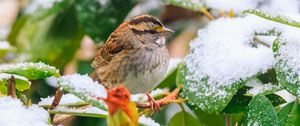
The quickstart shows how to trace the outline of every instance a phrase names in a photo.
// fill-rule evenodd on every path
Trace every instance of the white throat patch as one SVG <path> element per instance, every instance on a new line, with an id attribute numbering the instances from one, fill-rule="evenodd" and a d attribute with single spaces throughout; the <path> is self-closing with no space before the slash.
<path id="1" fill-rule="evenodd" d="M 164 45 L 166 40 L 165 37 L 160 37 L 154 42 L 159 45 Z"/>

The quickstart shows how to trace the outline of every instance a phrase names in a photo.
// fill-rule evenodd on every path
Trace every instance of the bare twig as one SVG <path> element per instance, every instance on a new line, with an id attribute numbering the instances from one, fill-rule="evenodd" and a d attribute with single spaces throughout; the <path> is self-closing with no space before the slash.
<path id="1" fill-rule="evenodd" d="M 55 94 L 55 96 L 50 108 L 50 110 L 51 110 L 58 106 L 63 94 L 63 91 L 60 89 L 58 89 Z M 55 114 L 51 114 L 50 117 L 51 117 L 51 121 L 53 121 L 54 117 Z"/>
<path id="2" fill-rule="evenodd" d="M 225 115 L 226 126 L 231 126 L 231 116 L 228 114 Z"/>
<path id="3" fill-rule="evenodd" d="M 199 11 L 205 15 L 209 20 L 214 20 L 215 19 L 213 15 L 203 6 L 201 6 Z"/>
<path id="4" fill-rule="evenodd" d="M 15 80 L 14 76 L 11 76 L 11 78 L 7 80 L 7 84 L 8 84 L 7 86 L 8 90 L 8 96 L 11 96 L 12 98 L 16 98 L 16 93 Z"/>
<path id="5" fill-rule="evenodd" d="M 179 92 L 182 87 L 181 85 L 180 87 L 179 87 L 172 92 L 170 94 L 163 98 L 158 100 L 157 103 L 159 106 L 163 106 L 168 104 L 171 103 L 177 103 L 182 102 L 185 100 L 183 99 L 176 99 L 177 96 Z M 151 108 L 151 106 L 150 102 L 146 102 L 148 103 L 136 103 L 137 107 L 140 108 L 144 109 L 149 108 Z"/>

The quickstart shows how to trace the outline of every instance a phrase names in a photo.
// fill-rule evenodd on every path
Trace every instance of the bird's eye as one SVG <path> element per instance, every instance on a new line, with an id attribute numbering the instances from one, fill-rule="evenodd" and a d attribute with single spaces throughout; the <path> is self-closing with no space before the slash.
<path id="1" fill-rule="evenodd" d="M 149 30 L 150 35 L 151 34 L 155 34 L 157 32 L 154 30 Z"/>

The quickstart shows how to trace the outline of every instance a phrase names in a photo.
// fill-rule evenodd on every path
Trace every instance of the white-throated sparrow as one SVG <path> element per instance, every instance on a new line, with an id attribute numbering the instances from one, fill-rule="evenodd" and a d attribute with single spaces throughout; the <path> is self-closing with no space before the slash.
<path id="1" fill-rule="evenodd" d="M 97 53 L 92 64 L 93 67 L 95 68 L 98 75 L 101 83 L 108 87 L 114 87 L 118 85 L 122 84 L 132 93 L 145 93 L 150 91 L 158 85 L 165 75 L 168 65 L 169 56 L 168 51 L 165 45 L 166 36 L 173 31 L 164 27 L 162 23 L 157 19 L 151 16 L 147 15 L 139 15 L 141 16 L 136 16 L 131 19 L 125 21 L 113 32 L 111 34 L 103 48 L 100 49 Z"/>

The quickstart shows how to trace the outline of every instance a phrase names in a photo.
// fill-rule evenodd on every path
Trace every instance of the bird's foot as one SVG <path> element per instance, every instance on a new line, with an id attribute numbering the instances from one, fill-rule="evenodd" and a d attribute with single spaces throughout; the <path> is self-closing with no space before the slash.
<path id="1" fill-rule="evenodd" d="M 156 111 L 160 110 L 160 104 L 149 94 L 151 93 L 146 93 L 147 97 L 148 97 L 148 101 L 150 104 L 150 106 L 151 110 Z"/>

